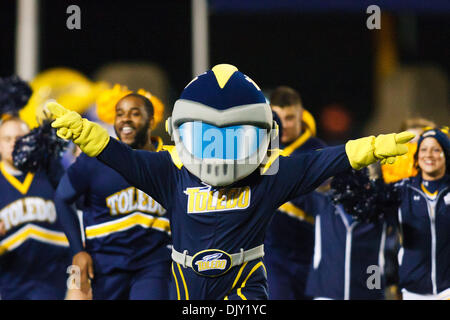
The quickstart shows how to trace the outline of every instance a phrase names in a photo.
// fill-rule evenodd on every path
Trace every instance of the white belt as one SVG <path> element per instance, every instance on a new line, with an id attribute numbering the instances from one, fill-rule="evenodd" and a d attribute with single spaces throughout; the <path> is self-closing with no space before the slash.
<path id="1" fill-rule="evenodd" d="M 254 260 L 264 256 L 264 244 L 258 246 L 251 249 L 244 251 L 242 247 L 239 253 L 231 254 L 231 267 L 237 266 L 242 264 L 246 262 Z M 182 265 L 184 268 L 188 267 L 192 268 L 192 264 L 193 256 L 187 255 L 188 251 L 184 249 L 183 253 L 177 252 L 172 246 L 172 252 L 171 256 L 173 261 L 177 263 Z"/>

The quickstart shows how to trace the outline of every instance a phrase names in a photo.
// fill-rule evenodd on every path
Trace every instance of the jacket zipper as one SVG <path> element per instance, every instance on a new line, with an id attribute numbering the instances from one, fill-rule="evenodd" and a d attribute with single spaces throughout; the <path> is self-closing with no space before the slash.
<path id="1" fill-rule="evenodd" d="M 436 229 L 435 224 L 436 206 L 439 200 L 441 195 L 448 188 L 441 190 L 434 201 L 429 200 L 423 192 L 415 188 L 416 187 L 408 186 L 423 196 L 426 202 L 428 210 L 428 215 L 430 219 L 431 237 L 431 269 L 432 267 L 431 274 L 431 279 L 434 296 L 437 294 L 437 286 L 436 263 Z"/>
<path id="2" fill-rule="evenodd" d="M 345 262 L 344 289 L 344 300 L 349 300 L 350 298 L 350 279 L 351 259 L 351 245 L 352 233 L 353 229 L 356 225 L 359 222 L 355 221 L 350 225 L 349 225 L 344 214 L 341 210 L 343 210 L 339 207 L 337 207 L 339 215 L 340 215 L 346 228 L 346 237 L 345 258 Z"/>

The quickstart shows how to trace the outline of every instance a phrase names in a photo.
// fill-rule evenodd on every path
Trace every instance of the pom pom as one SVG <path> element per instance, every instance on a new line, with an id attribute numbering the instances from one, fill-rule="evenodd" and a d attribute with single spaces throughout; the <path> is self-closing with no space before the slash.
<path id="1" fill-rule="evenodd" d="M 22 80 L 17 76 L 13 75 L 13 76 L 5 78 L 0 78 L 0 115 L 6 114 L 10 114 L 15 116 L 18 115 L 19 110 L 23 108 L 27 103 L 31 96 L 32 90 L 28 83 Z"/>
<path id="2" fill-rule="evenodd" d="M 153 106 L 154 112 L 154 123 L 152 129 L 153 129 L 162 121 L 164 114 L 164 106 L 160 99 L 148 92 L 143 89 L 138 89 L 137 93 L 146 97 L 149 99 Z"/>
<path id="3" fill-rule="evenodd" d="M 359 221 L 367 223 L 375 223 L 382 220 L 391 218 L 390 216 L 395 214 L 397 208 L 400 203 L 399 193 L 397 189 L 394 185 L 385 184 L 382 179 L 370 180 L 368 176 L 368 170 L 365 168 L 361 170 L 353 170 L 344 172 L 337 175 L 333 178 L 330 185 L 331 189 L 332 200 L 334 204 L 341 204 L 346 212 L 352 215 Z"/>
<path id="4" fill-rule="evenodd" d="M 70 142 L 59 138 L 56 134 L 56 129 L 51 127 L 51 120 L 45 119 L 39 127 L 35 128 L 26 135 L 17 140 L 13 152 L 13 158 L 14 166 L 20 170 L 26 172 L 35 172 L 40 169 L 48 171 L 52 162 L 59 159 L 67 148 Z"/>
<path id="5" fill-rule="evenodd" d="M 417 142 L 410 143 L 405 144 L 408 146 L 408 153 L 396 157 L 396 161 L 392 164 L 385 164 L 381 166 L 383 176 L 386 183 L 391 183 L 399 181 L 403 179 L 411 177 L 417 175 L 418 172 L 414 165 L 414 155 L 417 149 Z"/>
<path id="6" fill-rule="evenodd" d="M 99 119 L 104 122 L 110 124 L 114 124 L 115 112 L 115 108 L 118 101 L 127 95 L 133 92 L 126 87 L 115 83 L 114 88 L 103 91 L 99 96 L 96 102 L 97 108 L 97 114 Z M 153 106 L 154 112 L 154 123 L 152 129 L 153 129 L 162 121 L 164 114 L 164 104 L 157 97 L 153 95 L 149 92 L 143 89 L 139 89 L 136 93 L 141 95 L 149 99 Z"/>
<path id="7" fill-rule="evenodd" d="M 102 121 L 108 124 L 114 124 L 115 114 L 115 108 L 118 101 L 125 96 L 132 93 L 126 86 L 122 86 L 117 84 L 111 89 L 105 90 L 99 95 L 96 101 L 98 118 Z"/>
<path id="8" fill-rule="evenodd" d="M 93 82 L 81 73 L 75 70 L 67 68 L 52 68 L 39 73 L 30 83 L 33 93 L 27 104 L 19 113 L 20 118 L 26 122 L 31 129 L 36 128 L 45 118 L 45 113 L 43 108 L 47 100 L 55 100 L 66 108 L 77 112 L 81 114 L 89 110 L 100 93 L 110 86 L 104 82 Z"/>

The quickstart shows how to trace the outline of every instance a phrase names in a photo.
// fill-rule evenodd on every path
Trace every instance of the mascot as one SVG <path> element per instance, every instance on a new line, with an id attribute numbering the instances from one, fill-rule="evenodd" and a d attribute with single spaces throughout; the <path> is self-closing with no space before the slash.
<path id="1" fill-rule="evenodd" d="M 166 122 L 166 127 L 176 146 L 166 147 L 166 151 L 155 153 L 132 149 L 115 139 L 111 139 L 105 129 L 54 102 L 48 102 L 47 107 L 55 119 L 52 124 L 60 137 L 73 140 L 88 156 L 95 157 L 120 173 L 133 185 L 148 194 L 152 194 L 155 200 L 171 212 L 170 219 L 173 243 L 172 254 L 173 296 L 179 299 L 267 299 L 267 276 L 262 258 L 264 254 L 263 243 L 267 227 L 276 208 L 293 198 L 313 190 L 328 178 L 351 168 L 360 169 L 374 162 L 393 163 L 396 156 L 406 153 L 407 149 L 403 144 L 413 138 L 414 134 L 406 133 L 373 136 L 350 141 L 343 145 L 321 149 L 296 158 L 285 157 L 281 152 L 271 149 L 270 145 L 278 131 L 269 105 L 255 82 L 232 65 L 222 64 L 216 66 L 195 78 L 188 84 L 175 104 L 172 115 Z"/>

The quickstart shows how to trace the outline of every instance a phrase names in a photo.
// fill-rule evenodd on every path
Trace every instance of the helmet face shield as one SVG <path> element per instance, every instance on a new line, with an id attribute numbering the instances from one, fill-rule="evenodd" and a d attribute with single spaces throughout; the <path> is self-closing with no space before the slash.
<path id="1" fill-rule="evenodd" d="M 166 123 L 166 128 L 175 144 L 179 159 L 188 171 L 205 183 L 215 186 L 225 186 L 233 183 L 248 176 L 260 167 L 267 155 L 268 148 L 274 136 L 272 111 L 260 89 L 249 77 L 238 71 L 236 67 L 229 65 L 221 64 L 193 79 L 184 89 L 179 99 L 175 103 L 171 116 Z"/>
<path id="2" fill-rule="evenodd" d="M 260 148 L 268 144 L 269 132 L 265 129 L 252 125 L 237 125 L 222 127 L 215 126 L 201 121 L 190 121 L 184 123 L 178 127 L 181 142 L 183 143 L 185 150 L 198 160 L 205 160 L 212 159 L 238 161 L 244 161 L 255 158 Z"/>

